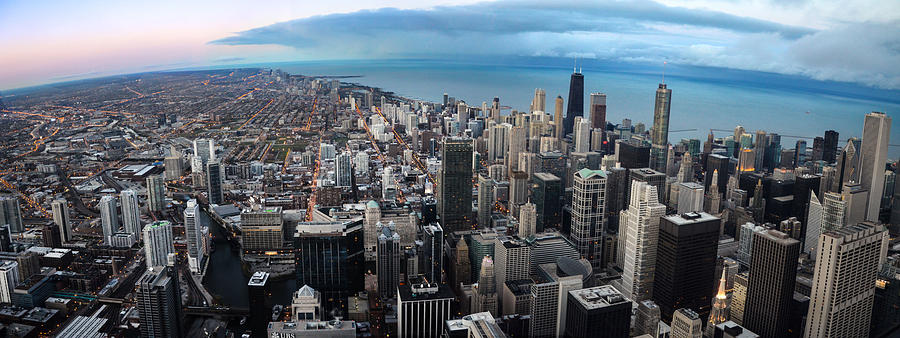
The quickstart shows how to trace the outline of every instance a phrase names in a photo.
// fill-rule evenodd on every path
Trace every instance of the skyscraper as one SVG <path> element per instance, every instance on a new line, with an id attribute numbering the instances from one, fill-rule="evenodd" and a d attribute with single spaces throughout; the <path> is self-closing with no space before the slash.
<path id="1" fill-rule="evenodd" d="M 862 144 L 860 150 L 859 168 L 860 178 L 859 182 L 863 188 L 869 191 L 868 206 L 865 219 L 874 222 L 878 222 L 880 206 L 884 183 L 884 174 L 890 137 L 890 133 L 892 118 L 880 112 L 873 112 L 865 115 Z"/>
<path id="2" fill-rule="evenodd" d="M 729 311 L 730 319 L 736 323 L 742 324 L 745 312 L 745 305 L 747 300 L 748 282 L 749 277 L 747 272 L 735 274 L 734 283 L 734 290 L 732 294 L 731 307 Z"/>
<path id="3" fill-rule="evenodd" d="M 170 151 L 170 154 L 164 158 L 165 178 L 166 180 L 171 181 L 178 180 L 183 174 L 184 169 L 184 165 L 182 157 L 182 154 L 178 151 L 173 146 Z"/>
<path id="4" fill-rule="evenodd" d="M 827 163 L 834 163 L 836 158 L 836 152 L 838 143 L 839 133 L 833 130 L 827 130 L 824 135 L 824 139 L 823 160 Z"/>
<path id="5" fill-rule="evenodd" d="M 631 318 L 632 302 L 611 286 L 606 285 L 583 289 L 568 291 L 568 295 L 565 331 L 565 337 L 619 337 L 624 338 L 629 337 Z"/>
<path id="6" fill-rule="evenodd" d="M 533 100 L 531 106 L 531 112 L 540 111 L 545 111 L 546 94 L 545 90 L 540 88 L 536 88 Z"/>
<path id="7" fill-rule="evenodd" d="M 268 335 L 266 329 L 269 319 L 270 308 L 267 303 L 269 289 L 268 280 L 270 273 L 256 270 L 252 275 L 247 285 L 248 291 L 248 300 L 250 317 L 249 324 L 251 331 L 251 337 L 256 338 L 264 338 Z"/>
<path id="8" fill-rule="evenodd" d="M 164 266 L 151 266 L 137 281 L 136 295 L 137 301 L 136 305 L 140 321 L 140 331 L 142 337 L 183 337 L 181 293 L 178 283 L 177 271 L 174 267 Z"/>
<path id="9" fill-rule="evenodd" d="M 294 235 L 294 243 L 297 280 L 298 285 L 308 285 L 322 293 L 324 299 L 329 300 L 324 303 L 327 314 L 334 311 L 339 315 L 346 314 L 347 309 L 346 304 L 347 297 L 364 289 L 364 266 L 365 262 L 363 244 L 363 226 L 361 220 L 342 222 L 300 222 L 297 226 Z"/>
<path id="10" fill-rule="evenodd" d="M 679 214 L 682 214 L 690 212 L 698 212 L 703 211 L 704 199 L 704 189 L 703 185 L 695 182 L 689 182 L 687 183 L 676 183 L 678 190 L 677 210 Z"/>
<path id="11" fill-rule="evenodd" d="M 537 225 L 537 213 L 535 204 L 528 202 L 520 207 L 518 220 L 519 222 L 518 232 L 518 236 L 522 238 L 526 238 L 537 233 L 536 229 Z"/>
<path id="12" fill-rule="evenodd" d="M 526 151 L 526 141 L 527 137 L 526 130 L 523 126 L 514 126 L 508 130 L 508 143 L 507 152 L 505 159 L 507 166 L 507 171 L 510 172 L 519 170 L 519 164 L 518 162 L 519 154 Z"/>
<path id="13" fill-rule="evenodd" d="M 123 227 L 125 232 L 136 235 L 141 232 L 140 209 L 137 197 L 133 190 L 123 190 L 120 194 L 120 200 L 122 212 Z"/>
<path id="14" fill-rule="evenodd" d="M 17 261 L 4 261 L 0 266 L 0 302 L 5 303 L 12 303 L 11 298 L 13 291 L 21 280 L 20 278 Z"/>
<path id="15" fill-rule="evenodd" d="M 606 173 L 601 170 L 582 169 L 574 174 L 572 213 L 571 238 L 580 254 L 595 267 L 600 267 L 602 262 L 602 249 L 601 245 L 604 223 L 604 212 L 606 204 Z"/>
<path id="16" fill-rule="evenodd" d="M 560 228 L 562 219 L 562 206 L 563 188 L 561 179 L 553 174 L 542 172 L 537 172 L 532 177 L 531 199 L 534 204 L 537 215 L 535 230 L 537 232 L 542 232 L 548 228 Z"/>
<path id="17" fill-rule="evenodd" d="M 671 323 L 671 338 L 698 338 L 702 337 L 702 319 L 698 313 L 688 308 L 679 308 L 674 313 Z"/>
<path id="18" fill-rule="evenodd" d="M 109 241 L 109 238 L 117 231 L 119 227 L 117 207 L 117 202 L 115 196 L 109 195 L 105 195 L 100 199 L 99 204 L 101 219 L 101 224 L 104 241 Z"/>
<path id="19" fill-rule="evenodd" d="M 531 252 L 531 247 L 527 245 L 525 241 L 517 237 L 499 236 L 495 240 L 495 254 L 493 262 L 494 266 L 495 280 L 496 290 L 502 290 L 504 285 L 508 281 L 512 281 L 526 279 L 529 277 Z"/>
<path id="20" fill-rule="evenodd" d="M 481 263 L 478 283 L 474 288 L 473 292 L 475 293 L 474 297 L 473 312 L 489 312 L 496 317 L 499 315 L 498 306 L 498 295 L 496 291 L 496 285 L 494 264 L 492 258 L 488 255 L 483 258 Z"/>
<path id="21" fill-rule="evenodd" d="M 382 299 L 388 299 L 396 295 L 400 277 L 400 264 L 402 253 L 400 246 L 400 235 L 390 226 L 381 225 L 375 229 L 379 232 L 376 254 L 377 254 L 377 264 L 378 292 Z"/>
<path id="22" fill-rule="evenodd" d="M 201 220 L 202 214 L 195 198 L 187 201 L 185 209 L 183 213 L 184 220 L 185 238 L 187 245 L 188 264 L 193 272 L 199 272 L 202 259 L 204 254 L 201 249 L 202 245 L 201 238 Z"/>
<path id="23" fill-rule="evenodd" d="M 351 163 L 351 154 L 348 152 L 343 152 L 336 156 L 335 163 L 335 186 L 342 187 L 347 187 L 351 186 L 353 173 Z"/>
<path id="24" fill-rule="evenodd" d="M 435 283 L 443 283 L 442 275 L 444 268 L 444 261 L 443 257 L 444 251 L 444 233 L 442 228 L 439 223 L 434 222 L 428 225 L 423 226 L 424 239 L 423 240 L 423 252 L 422 257 L 424 264 L 424 275 L 427 281 Z"/>
<path id="25" fill-rule="evenodd" d="M 0 196 L 0 224 L 10 224 L 10 232 L 17 233 L 25 231 L 22 219 L 21 210 L 18 197 L 14 196 L 6 195 L 4 196 Z"/>
<path id="26" fill-rule="evenodd" d="M 720 218 L 704 213 L 691 213 L 680 215 L 672 215 L 661 218 L 655 275 L 652 298 L 659 305 L 663 320 L 669 320 L 677 308 L 688 308 L 696 311 L 702 318 L 709 314 L 711 303 L 711 294 L 714 289 L 716 261 L 720 222 Z"/>
<path id="27" fill-rule="evenodd" d="M 661 83 L 656 91 L 653 128 L 651 132 L 651 137 L 652 145 L 650 157 L 650 168 L 660 172 L 666 172 L 666 168 L 668 140 L 671 94 L 671 90 L 666 88 L 666 84 Z"/>
<path id="28" fill-rule="evenodd" d="M 809 199 L 809 203 L 807 216 L 806 233 L 804 237 L 803 251 L 810 254 L 811 258 L 815 259 L 816 255 L 815 250 L 819 238 L 823 230 L 823 223 L 824 209 L 815 192 L 811 192 Z"/>
<path id="29" fill-rule="evenodd" d="M 149 210 L 152 212 L 160 212 L 164 210 L 165 206 L 165 202 L 166 188 L 165 181 L 161 175 L 151 175 L 146 179 L 148 194 Z"/>
<path id="30" fill-rule="evenodd" d="M 606 93 L 591 93 L 590 98 L 590 114 L 591 128 L 605 130 L 606 128 L 606 119 L 607 97 Z"/>
<path id="31" fill-rule="evenodd" d="M 223 180 L 223 168 L 218 160 L 210 160 L 206 166 L 206 180 L 208 191 L 208 199 L 210 204 L 222 204 L 224 201 L 223 186 L 222 188 Z"/>
<path id="32" fill-rule="evenodd" d="M 660 218 L 665 215 L 666 207 L 658 202 L 656 188 L 644 182 L 634 181 L 631 185 L 631 198 L 627 209 L 621 212 L 619 237 L 620 247 L 623 252 L 623 267 L 622 277 L 617 287 L 624 295 L 637 302 L 649 299 L 653 292 L 654 277 L 657 260 L 657 246 L 659 235 L 659 226 Z"/>
<path id="33" fill-rule="evenodd" d="M 575 152 L 584 153 L 590 151 L 590 121 L 587 120 L 581 117 L 576 117 L 574 123 L 574 130 Z"/>
<path id="34" fill-rule="evenodd" d="M 555 100 L 554 127 L 554 131 L 556 138 L 560 140 L 564 138 L 565 134 L 564 124 L 563 109 L 563 99 L 560 95 Z"/>
<path id="35" fill-rule="evenodd" d="M 483 174 L 479 174 L 478 179 L 478 213 L 477 218 L 478 226 L 482 228 L 486 228 L 490 227 L 491 221 L 491 217 L 494 206 L 493 187 L 494 180 Z"/>
<path id="36" fill-rule="evenodd" d="M 156 221 L 156 222 L 146 225 L 143 230 L 144 249 L 147 267 L 150 268 L 167 265 L 168 254 L 175 253 L 171 223 L 167 221 Z"/>
<path id="37" fill-rule="evenodd" d="M 214 140 L 210 139 L 204 139 L 194 139 L 193 144 L 194 155 L 200 157 L 204 165 L 209 161 L 215 159 L 215 149 Z"/>
<path id="38" fill-rule="evenodd" d="M 414 278 L 407 283 L 403 283 L 398 290 L 397 321 L 398 337 L 439 337 L 445 321 L 449 320 L 452 314 L 451 309 L 451 304 L 454 300 L 455 296 L 448 286 L 436 283 L 429 283 L 418 278 Z"/>
<path id="39" fill-rule="evenodd" d="M 728 296 L 726 292 L 726 282 L 727 270 L 723 269 L 715 297 L 713 301 L 712 308 L 707 324 L 707 332 L 714 331 L 715 326 L 728 320 L 729 311 L 728 306 Z"/>
<path id="40" fill-rule="evenodd" d="M 568 97 L 568 104 L 564 123 L 565 127 L 564 131 L 566 135 L 573 132 L 574 122 L 574 118 L 577 116 L 583 116 L 584 104 L 583 100 L 584 98 L 584 76 L 579 72 L 573 70 L 573 74 L 571 76 Z"/>
<path id="41" fill-rule="evenodd" d="M 439 173 L 438 190 L 438 213 L 442 226 L 448 231 L 462 230 L 470 228 L 472 208 L 472 140 L 465 138 L 451 137 L 445 139 L 444 144 L 441 150 L 442 156 L 442 166 Z"/>
<path id="42" fill-rule="evenodd" d="M 64 199 L 56 199 L 51 204 L 54 222 L 58 228 L 62 243 L 66 243 L 72 240 L 72 232 L 67 201 Z"/>
<path id="43" fill-rule="evenodd" d="M 800 242 L 782 232 L 774 230 L 754 233 L 748 290 L 742 325 L 754 332 L 766 337 L 789 337 L 789 324 L 799 255 L 801 246 Z"/>
<path id="44" fill-rule="evenodd" d="M 871 313 L 875 291 L 875 284 L 882 247 L 887 239 L 887 233 L 882 226 L 865 223 L 860 223 L 824 233 L 820 237 L 817 248 L 818 258 L 815 265 L 810 298 L 809 312 L 806 323 L 804 337 L 865 337 L 869 335 Z"/>

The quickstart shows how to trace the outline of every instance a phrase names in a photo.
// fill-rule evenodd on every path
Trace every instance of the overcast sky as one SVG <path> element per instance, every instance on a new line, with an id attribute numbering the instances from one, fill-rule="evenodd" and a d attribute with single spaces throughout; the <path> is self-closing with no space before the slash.
<path id="1" fill-rule="evenodd" d="M 484 2 L 472 1 L 410 0 L 380 2 L 343 0 L 317 1 L 165 1 L 18 1 L 0 0 L 0 87 L 5 89 L 71 79 L 121 73 L 207 65 L 300 60 L 417 57 L 452 57 L 458 55 L 576 56 L 631 61 L 676 63 L 793 74 L 817 79 L 847 81 L 880 88 L 900 89 L 900 1 L 767 0 L 509 1 Z"/>

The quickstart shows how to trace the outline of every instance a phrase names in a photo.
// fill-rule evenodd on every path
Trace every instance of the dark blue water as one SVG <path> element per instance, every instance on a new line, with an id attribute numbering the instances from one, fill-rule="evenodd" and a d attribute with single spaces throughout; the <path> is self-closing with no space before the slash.
<path id="1" fill-rule="evenodd" d="M 761 130 L 783 134 L 782 145 L 791 149 L 796 139 L 788 136 L 813 137 L 823 135 L 826 129 L 838 130 L 842 141 L 852 136 L 861 137 L 863 115 L 872 111 L 883 111 L 895 118 L 900 110 L 900 91 L 870 88 L 848 83 L 818 81 L 796 76 L 669 64 L 666 69 L 665 81 L 672 93 L 670 130 L 693 129 L 697 131 L 670 133 L 670 142 L 676 142 L 682 138 L 698 138 L 704 141 L 710 129 L 725 129 L 714 133 L 718 137 L 728 136 L 736 125 L 742 125 L 750 132 Z M 502 104 L 518 110 L 528 110 L 535 88 L 545 88 L 547 95 L 547 109 L 552 110 L 553 99 L 558 95 L 567 97 L 569 76 L 572 71 L 571 60 L 556 58 L 521 58 L 512 57 L 458 60 L 410 60 L 320 61 L 264 64 L 256 65 L 281 69 L 292 74 L 315 75 L 360 75 L 347 81 L 381 88 L 407 97 L 439 102 L 443 93 L 465 100 L 470 105 L 479 106 L 497 96 Z M 605 92 L 608 96 L 607 120 L 617 123 L 625 118 L 651 125 L 655 91 L 662 78 L 663 66 L 587 60 L 582 71 L 585 76 L 585 104 L 591 92 Z M 900 144 L 900 128 L 892 128 L 892 142 Z M 891 147 L 890 157 L 896 159 L 900 154 L 900 147 Z"/>
<path id="2" fill-rule="evenodd" d="M 249 304 L 248 285 L 249 277 L 243 274 L 241 261 L 238 252 L 232 250 L 219 225 L 213 223 L 209 229 L 213 237 L 212 241 L 216 249 L 209 257 L 209 264 L 203 284 L 214 297 L 220 297 L 223 305 L 246 308 Z M 269 281 L 269 288 L 271 295 L 269 302 L 275 304 L 290 305 L 293 292 L 297 291 L 296 278 L 277 281 Z"/>

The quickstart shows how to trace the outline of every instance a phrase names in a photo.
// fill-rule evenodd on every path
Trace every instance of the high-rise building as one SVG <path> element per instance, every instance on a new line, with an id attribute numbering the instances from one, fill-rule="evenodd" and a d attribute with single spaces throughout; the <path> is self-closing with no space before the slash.
<path id="1" fill-rule="evenodd" d="M 542 232 L 548 228 L 560 228 L 562 220 L 562 207 L 563 187 L 561 179 L 553 174 L 542 172 L 537 172 L 532 177 L 531 199 L 535 206 L 537 216 L 535 230 L 537 232 Z"/>
<path id="2" fill-rule="evenodd" d="M 208 196 L 209 204 L 221 204 L 224 202 L 223 183 L 223 174 L 224 170 L 219 161 L 215 160 L 211 160 L 206 165 L 206 180 L 208 191 Z"/>
<path id="3" fill-rule="evenodd" d="M 215 149 L 214 140 L 210 139 L 204 139 L 194 139 L 193 144 L 194 156 L 200 157 L 204 165 L 209 161 L 215 159 Z"/>
<path id="4" fill-rule="evenodd" d="M 22 219 L 20 204 L 18 197 L 7 195 L 5 196 L 0 196 L 0 224 L 9 224 L 11 232 L 15 233 L 24 232 L 24 225 Z"/>
<path id="5" fill-rule="evenodd" d="M 564 121 L 563 112 L 563 99 L 560 95 L 555 99 L 554 122 L 554 134 L 559 141 L 565 137 Z"/>
<path id="6" fill-rule="evenodd" d="M 18 264 L 14 261 L 4 261 L 0 266 L 0 302 L 5 303 L 12 303 L 11 298 L 13 291 L 20 281 L 21 281 L 19 273 Z"/>
<path id="7" fill-rule="evenodd" d="M 617 287 L 624 295 L 637 302 L 649 299 L 652 295 L 657 256 L 657 248 L 660 218 L 665 215 L 666 207 L 658 202 L 656 188 L 644 182 L 634 181 L 631 185 L 631 199 L 627 209 L 621 212 L 620 222 L 621 226 L 618 239 L 623 256 L 622 277 Z"/>
<path id="8" fill-rule="evenodd" d="M 712 304 L 712 309 L 707 324 L 707 332 L 710 333 L 713 331 L 715 326 L 728 320 L 729 311 L 728 306 L 728 295 L 726 291 L 727 283 L 727 276 L 728 272 L 727 269 L 723 269 L 715 297 Z M 712 337 L 712 334 L 708 335 Z"/>
<path id="9" fill-rule="evenodd" d="M 802 243 L 782 232 L 775 230 L 769 230 L 764 232 L 756 232 L 754 235 L 748 288 L 742 325 L 747 328 L 766 337 L 785 337 L 790 336 L 789 332 L 791 312 L 798 260 Z"/>
<path id="10" fill-rule="evenodd" d="M 422 257 L 424 264 L 424 276 L 427 281 L 435 283 L 443 283 L 444 257 L 443 259 L 444 249 L 444 232 L 439 223 L 434 222 L 428 225 L 423 225 L 423 250 Z"/>
<path id="11" fill-rule="evenodd" d="M 624 338 L 629 337 L 631 317 L 632 302 L 611 286 L 606 285 L 572 291 L 568 291 L 565 337 L 619 337 Z"/>
<path id="12" fill-rule="evenodd" d="M 650 168 L 660 172 L 666 172 L 669 124 L 671 95 L 671 90 L 666 88 L 668 87 L 662 82 L 656 92 L 655 102 L 653 128 L 651 131 L 651 137 L 652 145 L 650 157 Z"/>
<path id="13" fill-rule="evenodd" d="M 865 115 L 862 144 L 860 148 L 859 171 L 859 181 L 863 189 L 869 190 L 868 206 L 865 219 L 872 222 L 878 222 L 882 192 L 882 188 L 884 184 L 884 174 L 890 137 L 892 118 L 881 112 L 873 112 Z"/>
<path id="14" fill-rule="evenodd" d="M 347 309 L 346 304 L 347 297 L 364 290 L 364 269 L 363 226 L 360 220 L 342 222 L 298 222 L 294 236 L 294 243 L 297 280 L 298 285 L 308 285 L 322 293 L 325 306 L 326 313 L 335 312 L 339 315 L 346 314 Z"/>
<path id="15" fill-rule="evenodd" d="M 519 211 L 519 215 L 518 236 L 522 238 L 526 238 L 537 233 L 536 226 L 537 228 L 537 217 L 538 217 L 536 209 L 535 204 L 530 202 L 521 206 Z"/>
<path id="16" fill-rule="evenodd" d="M 249 324 L 252 338 L 264 338 L 268 335 L 266 330 L 270 317 L 270 308 L 267 303 L 269 288 L 268 279 L 270 275 L 269 272 L 257 271 L 253 273 L 247 285 L 248 291 L 248 300 L 250 317 Z"/>
<path id="17" fill-rule="evenodd" d="M 590 151 L 590 121 L 587 120 L 581 117 L 576 117 L 574 123 L 574 137 L 575 147 L 574 149 L 576 153 L 584 153 Z"/>
<path id="18" fill-rule="evenodd" d="M 718 172 L 717 180 L 718 179 L 717 185 L 719 189 L 719 193 L 725 193 L 727 188 L 730 169 L 734 166 L 733 165 L 729 157 L 714 153 L 709 155 L 707 158 L 706 172 L 704 184 L 705 190 L 708 192 L 712 183 L 712 172 Z"/>
<path id="19" fill-rule="evenodd" d="M 119 226 L 117 207 L 117 202 L 115 196 L 109 195 L 104 195 L 99 202 L 99 206 L 101 218 L 101 224 L 104 241 L 109 241 L 109 238 L 118 230 Z"/>
<path id="20" fill-rule="evenodd" d="M 148 200 L 149 210 L 152 212 L 162 212 L 165 208 L 166 202 L 165 198 L 166 192 L 166 188 L 165 181 L 161 175 L 151 175 L 146 180 L 148 192 Z"/>
<path id="21" fill-rule="evenodd" d="M 51 204 L 54 223 L 58 226 L 60 238 L 62 243 L 67 243 L 73 239 L 68 206 L 66 199 L 56 199 Z"/>
<path id="22" fill-rule="evenodd" d="M 573 73 L 571 76 L 568 97 L 568 103 L 564 124 L 565 126 L 564 131 L 565 135 L 573 133 L 574 121 L 575 117 L 579 116 L 583 117 L 584 105 L 584 76 L 579 72 L 575 72 L 573 69 Z"/>
<path id="23" fill-rule="evenodd" d="M 651 300 L 639 301 L 635 315 L 633 334 L 636 336 L 645 335 L 649 335 L 652 337 L 658 337 L 657 331 L 659 331 L 660 317 L 659 307 Z"/>
<path id="24" fill-rule="evenodd" d="M 465 138 L 451 137 L 446 139 L 441 149 L 442 157 L 442 167 L 439 173 L 438 190 L 438 213 L 442 226 L 448 231 L 464 230 L 470 228 L 472 207 L 472 140 Z"/>
<path id="25" fill-rule="evenodd" d="M 344 152 L 336 156 L 335 163 L 335 186 L 342 187 L 348 187 L 352 185 L 352 181 L 353 173 L 351 162 L 351 154 L 348 152 Z"/>
<path id="26" fill-rule="evenodd" d="M 156 222 L 146 225 L 143 230 L 144 251 L 146 256 L 146 263 L 148 268 L 167 265 L 168 259 L 168 255 L 175 252 L 173 238 L 171 222 L 166 221 L 156 221 Z"/>
<path id="27" fill-rule="evenodd" d="M 711 303 L 711 294 L 714 289 L 716 261 L 720 222 L 719 218 L 706 213 L 691 213 L 680 215 L 672 215 L 661 218 L 655 275 L 652 298 L 659 305 L 663 320 L 669 320 L 676 309 L 680 307 L 692 309 L 703 317 L 709 314 Z"/>
<path id="28" fill-rule="evenodd" d="M 666 176 L 664 173 L 648 168 L 639 168 L 637 169 L 630 169 L 629 172 L 630 181 L 636 181 L 645 182 L 656 187 L 658 200 L 660 203 L 664 203 L 664 195 L 666 184 Z M 625 195 L 626 200 L 630 200 L 630 190 L 626 190 Z"/>
<path id="29" fill-rule="evenodd" d="M 321 293 L 307 285 L 303 285 L 299 290 L 293 293 L 291 307 L 291 318 L 296 321 L 302 321 L 306 320 L 317 321 L 322 320 L 323 316 Z"/>
<path id="30" fill-rule="evenodd" d="M 141 337 L 183 337 L 183 320 L 181 298 L 181 292 L 178 282 L 177 268 L 168 266 L 152 266 L 138 279 L 136 291 L 137 307 L 140 323 Z"/>
<path id="31" fill-rule="evenodd" d="M 838 229 L 844 226 L 846 222 L 847 201 L 844 201 L 841 194 L 829 192 L 824 195 L 822 203 L 823 211 L 823 216 L 821 228 L 821 232 L 825 232 Z"/>
<path id="32" fill-rule="evenodd" d="M 473 306 L 473 312 L 490 312 L 493 316 L 498 316 L 498 295 L 496 291 L 495 272 L 493 259 L 489 255 L 485 255 L 481 262 L 478 283 L 473 288 L 474 297 Z"/>
<path id="33" fill-rule="evenodd" d="M 868 223 L 862 223 L 847 226 L 843 228 L 823 233 L 820 237 L 817 245 L 818 259 L 815 265 L 810 296 L 809 312 L 806 323 L 804 337 L 867 337 L 869 334 L 876 280 L 883 248 L 888 239 L 887 233 L 882 226 Z"/>
<path id="34" fill-rule="evenodd" d="M 698 313 L 688 308 L 680 308 L 674 311 L 672 322 L 671 320 L 671 338 L 698 338 L 702 337 L 702 319 Z"/>
<path id="35" fill-rule="evenodd" d="M 259 210 L 245 210 L 241 212 L 241 228 L 242 232 L 241 241 L 241 247 L 245 252 L 278 250 L 283 248 L 284 240 L 284 219 L 282 209 L 279 205 L 274 207 L 265 207 Z"/>
<path id="36" fill-rule="evenodd" d="M 601 170 L 582 169 L 575 173 L 573 184 L 571 238 L 580 254 L 595 267 L 600 267 L 602 263 L 602 241 L 604 222 L 604 212 L 606 204 L 606 173 Z"/>
<path id="37" fill-rule="evenodd" d="M 509 133 L 513 126 L 508 123 L 501 123 L 491 126 L 489 130 L 487 149 L 487 158 L 490 163 L 500 163 L 506 157 L 509 144 Z"/>
<path id="38" fill-rule="evenodd" d="M 699 212 L 703 211 L 704 199 L 704 189 L 703 185 L 695 182 L 689 182 L 687 183 L 675 183 L 679 186 L 678 193 L 677 212 L 680 214 L 691 212 Z"/>
<path id="39" fill-rule="evenodd" d="M 187 201 L 185 209 L 183 213 L 184 220 L 185 238 L 187 245 L 188 262 L 191 269 L 195 273 L 200 271 L 200 267 L 203 257 L 201 233 L 201 220 L 202 214 L 195 198 Z"/>
<path id="40" fill-rule="evenodd" d="M 170 154 L 164 158 L 165 179 L 169 181 L 174 181 L 180 179 L 183 174 L 184 170 L 184 163 L 182 158 L 182 154 L 173 147 L 171 149 Z"/>
<path id="41" fill-rule="evenodd" d="M 133 190 L 123 190 L 120 194 L 120 200 L 122 212 L 123 227 L 125 232 L 136 235 L 141 231 L 140 208 L 136 194 Z"/>
<path id="42" fill-rule="evenodd" d="M 531 111 L 534 112 L 538 111 L 542 112 L 545 111 L 546 94 L 545 90 L 540 88 L 536 88 L 533 100 L 531 106 Z"/>
<path id="43" fill-rule="evenodd" d="M 398 290 L 397 321 L 397 330 L 398 337 L 437 337 L 441 335 L 445 321 L 449 320 L 452 314 L 451 309 L 451 303 L 455 300 L 455 296 L 448 286 L 436 283 L 429 283 L 419 279 L 412 279 L 407 283 L 401 284 Z"/>
<path id="44" fill-rule="evenodd" d="M 836 159 L 837 148 L 839 135 L 837 131 L 831 130 L 826 130 L 824 137 L 823 160 L 827 163 L 834 163 Z"/>
<path id="45" fill-rule="evenodd" d="M 811 258 L 815 259 L 816 255 L 815 250 L 820 235 L 821 235 L 823 228 L 823 221 L 824 211 L 823 207 L 814 191 L 809 196 L 809 203 L 807 216 L 806 233 L 803 239 L 803 252 L 810 254 Z"/>
<path id="46" fill-rule="evenodd" d="M 478 213 L 477 217 L 478 227 L 483 228 L 488 228 L 491 224 L 491 217 L 494 206 L 493 187 L 493 179 L 483 174 L 478 174 Z"/>
<path id="47" fill-rule="evenodd" d="M 401 257 L 403 253 L 400 248 L 400 235 L 390 226 L 381 225 L 375 229 L 379 232 L 376 254 L 377 254 L 377 266 L 378 292 L 382 299 L 388 299 L 396 295 L 396 291 L 400 281 L 400 267 Z"/>
<path id="48" fill-rule="evenodd" d="M 734 281 L 734 290 L 732 294 L 730 308 L 729 312 L 731 320 L 739 324 L 743 323 L 747 298 L 749 274 L 746 272 L 735 274 Z"/>
<path id="49" fill-rule="evenodd" d="M 493 260 L 495 277 L 496 290 L 502 290 L 506 282 L 525 279 L 529 278 L 531 251 L 531 247 L 526 244 L 524 240 L 516 237 L 502 236 L 498 236 L 495 240 L 495 255 Z"/>
<path id="50" fill-rule="evenodd" d="M 519 170 L 519 154 L 526 151 L 527 139 L 527 131 L 525 127 L 519 125 L 509 128 L 508 132 L 507 151 L 505 155 L 505 159 L 507 166 L 507 171 L 510 172 Z"/>
<path id="51" fill-rule="evenodd" d="M 606 128 L 606 119 L 607 97 L 606 93 L 591 93 L 590 98 L 590 114 L 591 128 L 605 130 Z"/>

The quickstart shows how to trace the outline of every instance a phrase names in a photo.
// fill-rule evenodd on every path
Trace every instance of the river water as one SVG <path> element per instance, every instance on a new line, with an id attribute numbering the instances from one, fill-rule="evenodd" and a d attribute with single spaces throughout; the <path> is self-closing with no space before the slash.
<path id="1" fill-rule="evenodd" d="M 220 226 L 212 223 L 210 230 L 215 249 L 209 258 L 209 264 L 206 276 L 203 283 L 207 289 L 213 296 L 221 301 L 223 305 L 247 308 L 249 303 L 248 286 L 249 277 L 243 274 L 241 261 L 237 251 L 233 251 Z M 269 281 L 271 297 L 268 301 L 274 304 L 290 305 L 293 292 L 298 289 L 295 277 L 278 281 Z"/>

